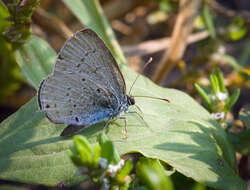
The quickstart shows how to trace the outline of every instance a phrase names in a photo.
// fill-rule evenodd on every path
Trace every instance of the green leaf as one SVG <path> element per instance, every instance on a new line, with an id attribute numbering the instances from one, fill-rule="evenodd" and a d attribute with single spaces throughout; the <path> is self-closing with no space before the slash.
<path id="1" fill-rule="evenodd" d="M 240 93 L 240 89 L 238 89 L 240 88 L 236 89 L 232 95 L 230 96 L 231 97 L 227 99 L 225 109 L 226 112 L 230 110 L 236 102 L 238 100 Z"/>
<path id="2" fill-rule="evenodd" d="M 136 166 L 136 175 L 141 183 L 150 189 L 167 190 L 173 190 L 173 185 L 170 178 L 166 175 L 165 170 L 158 160 L 154 159 L 150 159 L 142 157 L 141 157 L 137 163 Z"/>
<path id="3" fill-rule="evenodd" d="M 250 104 L 246 104 L 248 105 L 244 105 L 242 109 L 240 111 L 239 115 L 239 119 L 243 122 L 244 126 L 249 127 L 250 127 Z"/>
<path id="4" fill-rule="evenodd" d="M 211 110 L 211 105 L 212 107 L 211 102 L 211 100 L 207 93 L 206 94 L 205 90 L 203 90 L 196 82 L 194 85 L 196 90 L 203 99 L 204 100 L 206 105 L 207 105 L 207 110 L 208 108 L 210 112 Z"/>
<path id="5" fill-rule="evenodd" d="M 116 161 L 115 163 L 114 154 L 114 150 L 115 148 L 112 142 L 109 140 L 110 141 L 106 141 L 102 146 L 101 144 L 101 157 L 107 159 L 109 165 L 110 164 L 116 165 L 117 163 Z"/>
<path id="6" fill-rule="evenodd" d="M 202 16 L 204 20 L 206 26 L 211 37 L 211 38 L 215 39 L 213 38 L 216 38 L 216 34 L 213 22 L 213 19 L 209 9 L 209 7 L 205 2 L 202 7 Z"/>
<path id="7" fill-rule="evenodd" d="M 194 188 L 193 186 L 191 190 L 206 190 L 207 189 L 206 185 L 198 183 L 197 182 L 194 186 Z"/>
<path id="8" fill-rule="evenodd" d="M 84 0 L 74 0 L 74 3 L 72 3 L 72 0 L 63 0 L 63 1 L 71 10 L 80 21 L 86 26 L 93 29 L 106 43 L 106 44 L 109 48 L 114 56 L 116 60 L 119 64 L 125 64 L 126 62 L 125 58 L 121 49 L 116 39 L 112 29 L 108 23 L 108 22 L 101 8 L 100 4 L 98 0 L 90 0 L 92 1 Z"/>
<path id="9" fill-rule="evenodd" d="M 92 164 L 93 149 L 92 148 L 90 144 L 86 138 L 80 135 L 78 135 L 73 138 L 74 140 L 74 146 L 80 156 L 81 159 L 84 165 L 89 166 L 93 165 Z"/>
<path id="10" fill-rule="evenodd" d="M 113 141 L 118 151 L 122 154 L 130 152 L 140 152 L 146 156 L 160 159 L 166 162 L 172 166 L 178 171 L 189 177 L 217 188 L 230 190 L 236 188 L 240 190 L 245 188 L 245 184 L 237 175 L 235 170 L 236 164 L 234 153 L 227 139 L 225 132 L 219 127 L 217 123 L 210 119 L 210 115 L 190 97 L 179 91 L 172 89 L 165 89 L 154 84 L 145 77 L 140 77 L 134 88 L 135 96 L 140 94 L 167 98 L 171 100 L 171 103 L 150 99 L 136 98 L 136 104 L 143 110 L 144 120 L 149 124 L 146 127 L 136 114 L 127 114 L 128 130 L 128 139 L 123 139 L 122 132 L 124 125 L 123 121 L 117 120 L 109 125 L 107 134 Z M 62 181 L 71 185 L 75 179 L 74 173 L 75 168 L 68 157 L 66 151 L 72 143 L 71 138 L 63 138 L 59 136 L 65 125 L 56 125 L 51 123 L 46 119 L 44 114 L 40 112 L 37 105 L 36 97 L 17 112 L 2 123 L 0 127 L 0 146 L 3 147 L 0 156 L 0 178 L 19 181 L 30 183 L 54 185 Z M 95 143 L 99 132 L 100 134 L 105 123 L 101 123 L 85 130 L 81 133 L 86 136 L 91 143 Z M 136 75 L 132 70 L 127 67 L 123 67 L 122 71 L 126 80 L 128 88 L 131 85 Z M 221 160 L 222 165 L 218 164 L 217 159 Z M 223 182 L 228 179 L 228 183 Z"/>
<path id="11" fill-rule="evenodd" d="M 240 39 L 244 37 L 247 32 L 247 28 L 244 23 L 244 19 L 240 17 L 235 17 L 230 25 L 229 24 L 228 31 L 228 35 L 229 39 L 233 40 L 234 41 L 240 40 Z"/>
<path id="12" fill-rule="evenodd" d="M 225 62 L 235 70 L 235 71 L 240 72 L 243 70 L 243 67 L 239 64 L 235 58 L 229 55 L 221 55 L 220 59 Z"/>
<path id="13" fill-rule="evenodd" d="M 28 188 L 15 186 L 11 185 L 0 185 L 0 190 L 30 190 Z"/>
<path id="14" fill-rule="evenodd" d="M 126 160 L 124 165 L 120 171 L 119 170 L 116 176 L 116 180 L 120 182 L 122 184 L 126 182 L 125 179 L 125 177 L 129 175 L 133 168 L 133 163 L 131 159 L 127 159 L 129 160 Z"/>
<path id="15" fill-rule="evenodd" d="M 28 81 L 34 88 L 38 89 L 40 83 L 46 76 L 52 72 L 56 56 L 55 52 L 53 50 L 48 44 L 48 43 L 41 39 L 33 35 L 32 35 L 30 40 L 22 46 L 21 47 L 20 49 L 16 51 L 15 56 L 17 62 Z"/>
<path id="16" fill-rule="evenodd" d="M 101 153 L 101 148 L 99 144 L 94 147 L 93 164 L 94 168 L 98 168 L 99 164 L 99 160 Z"/>
<path id="17" fill-rule="evenodd" d="M 134 95 L 146 95 L 171 99 L 171 103 L 150 99 L 136 98 L 136 103 L 142 110 L 144 119 L 149 125 L 145 126 L 143 121 L 135 114 L 127 114 L 128 138 L 124 140 L 122 131 L 124 127 L 124 122 L 120 120 L 116 120 L 108 126 L 107 135 L 114 143 L 116 148 L 120 154 L 132 152 L 139 152 L 148 157 L 157 158 L 167 163 L 183 174 L 205 184 L 218 188 L 228 190 L 238 189 L 237 190 L 245 189 L 245 183 L 238 176 L 236 170 L 237 167 L 234 152 L 229 142 L 225 133 L 216 122 L 210 118 L 210 114 L 186 94 L 180 91 L 172 89 L 165 89 L 154 84 L 148 79 L 140 76 L 134 88 Z M 37 184 L 55 185 L 62 181 L 67 184 L 71 184 L 75 183 L 75 168 L 70 159 L 66 153 L 72 143 L 72 138 L 64 138 L 59 136 L 61 132 L 66 125 L 57 125 L 53 124 L 39 111 L 36 98 L 34 98 L 6 120 L 0 126 L 0 145 L 1 149 L 0 156 L 0 178 L 5 179 Z M 99 124 L 89 127 L 81 133 L 88 139 L 90 143 L 95 144 L 99 133 L 101 133 L 105 123 L 103 122 Z M 128 87 L 132 84 L 136 75 L 132 70 L 124 66 L 122 70 Z"/>
<path id="18" fill-rule="evenodd" d="M 3 37 L 0 34 L 0 72 L 1 70 L 0 79 L 0 98 L 3 102 L 4 97 L 5 97 L 11 94 L 19 88 L 23 82 L 23 78 L 21 74 L 20 70 L 15 60 L 13 51 L 12 47 L 9 43 L 5 41 Z"/>
<path id="19" fill-rule="evenodd" d="M 244 130 L 239 133 L 235 134 L 231 134 L 231 136 L 230 136 L 233 143 L 236 151 L 244 155 L 249 156 L 250 156 L 250 129 L 246 129 L 248 130 Z"/>
<path id="20" fill-rule="evenodd" d="M 105 133 L 101 133 L 98 137 L 98 141 L 102 148 L 103 145 L 104 147 L 104 145 L 107 141 L 111 141 L 110 140 Z M 120 155 L 119 154 L 115 148 L 114 149 L 112 144 L 112 149 L 113 147 L 112 152 L 113 150 L 112 155 L 113 155 L 112 159 L 112 163 L 115 164 L 119 163 L 120 159 Z"/>
<path id="21" fill-rule="evenodd" d="M 212 89 L 214 94 L 216 95 L 219 89 L 219 85 L 218 80 L 216 76 L 217 75 L 211 74 L 210 77 L 210 81 Z"/>
<path id="22" fill-rule="evenodd" d="M 220 92 L 226 93 L 227 92 L 224 82 L 224 78 L 222 73 L 220 69 L 218 68 L 216 68 L 214 74 L 215 72 L 215 74 L 217 77 L 219 86 Z"/>
<path id="23" fill-rule="evenodd" d="M 9 25 L 12 23 L 5 19 L 8 17 L 9 17 L 9 13 L 7 7 L 6 8 L 2 2 L 1 0 L 0 2 L 0 35 L 2 35 L 2 33 L 7 26 L 11 26 Z"/>
<path id="24" fill-rule="evenodd" d="M 77 166 L 86 166 L 84 162 L 83 164 L 82 158 L 81 160 L 80 156 L 77 156 L 79 155 L 72 153 L 76 151 L 77 150 L 70 150 L 72 151 L 68 151 L 70 152 L 68 153 L 73 163 Z"/>

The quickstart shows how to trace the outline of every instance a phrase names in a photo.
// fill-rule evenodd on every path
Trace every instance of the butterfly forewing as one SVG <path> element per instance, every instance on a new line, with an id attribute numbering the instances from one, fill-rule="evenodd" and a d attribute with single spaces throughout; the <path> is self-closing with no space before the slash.
<path id="1" fill-rule="evenodd" d="M 76 34 L 67 41 L 59 53 L 55 65 L 54 72 L 43 81 L 40 86 L 38 96 L 39 105 L 41 110 L 45 111 L 48 118 L 55 123 L 60 123 L 80 125 L 90 125 L 111 116 L 113 111 L 118 109 L 118 107 L 126 102 L 125 85 L 124 80 L 117 64 L 111 53 L 100 38 L 90 29 L 77 32 Z"/>

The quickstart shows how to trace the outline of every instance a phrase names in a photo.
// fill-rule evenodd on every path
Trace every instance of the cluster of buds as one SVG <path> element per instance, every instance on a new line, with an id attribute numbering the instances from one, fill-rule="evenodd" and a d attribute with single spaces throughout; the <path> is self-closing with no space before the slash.
<path id="1" fill-rule="evenodd" d="M 240 90 L 238 89 L 230 96 L 225 86 L 223 75 L 221 71 L 217 68 L 210 76 L 211 89 L 208 92 L 204 90 L 197 84 L 195 84 L 195 87 L 200 96 L 203 98 L 206 107 L 211 114 L 211 117 L 219 122 L 223 128 L 226 128 L 227 126 L 226 120 L 228 111 L 231 109 L 238 99 L 239 98 Z"/>
<path id="2" fill-rule="evenodd" d="M 129 175 L 133 167 L 132 161 L 130 159 L 126 160 L 121 159 L 113 144 L 107 137 L 103 132 L 98 138 L 99 144 L 94 147 L 93 148 L 85 137 L 78 135 L 74 137 L 74 144 L 69 154 L 70 154 L 71 159 L 75 165 L 79 167 L 78 173 L 82 175 L 86 174 L 91 178 L 94 183 L 100 186 L 102 190 L 107 190 L 114 187 L 126 189 L 131 181 L 131 179 Z"/>

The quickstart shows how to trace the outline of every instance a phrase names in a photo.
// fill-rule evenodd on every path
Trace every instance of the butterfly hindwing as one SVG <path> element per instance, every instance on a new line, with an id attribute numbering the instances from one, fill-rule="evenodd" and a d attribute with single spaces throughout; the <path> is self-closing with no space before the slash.
<path id="1" fill-rule="evenodd" d="M 62 123 L 76 125 L 91 125 L 111 116 L 126 99 L 125 90 L 125 85 L 124 80 L 116 62 L 109 50 L 98 36 L 91 29 L 88 29 L 78 32 L 65 43 L 58 55 L 53 73 L 43 80 L 40 86 L 38 94 L 38 98 L 40 109 L 44 111 L 50 120 L 55 123 Z"/>

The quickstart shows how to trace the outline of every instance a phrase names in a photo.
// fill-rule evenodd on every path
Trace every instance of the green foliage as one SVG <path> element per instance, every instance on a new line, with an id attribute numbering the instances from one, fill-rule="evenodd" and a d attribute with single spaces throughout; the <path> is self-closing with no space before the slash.
<path id="1" fill-rule="evenodd" d="M 0 185 L 0 190 L 30 190 L 27 188 L 21 187 L 10 185 Z"/>
<path id="2" fill-rule="evenodd" d="M 245 127 L 250 127 L 250 104 L 246 104 L 248 105 L 244 105 L 239 114 L 239 118 L 243 123 Z"/>
<path id="3" fill-rule="evenodd" d="M 235 58 L 229 55 L 221 55 L 220 59 L 225 62 L 230 66 L 237 72 L 242 72 L 243 68 L 237 61 Z"/>
<path id="4" fill-rule="evenodd" d="M 247 27 L 245 25 L 244 20 L 240 17 L 235 17 L 228 27 L 228 38 L 234 41 L 235 41 L 239 40 L 243 38 L 247 32 Z"/>
<path id="5" fill-rule="evenodd" d="M 205 103 L 206 108 L 211 112 L 212 117 L 213 117 L 218 120 L 220 124 L 224 127 L 226 127 L 226 116 L 230 109 L 231 109 L 238 99 L 240 94 L 240 89 L 236 89 L 232 95 L 230 96 L 225 86 L 222 72 L 221 72 L 217 67 L 211 75 L 210 73 L 210 77 L 211 89 L 208 94 L 205 90 L 203 90 L 198 84 L 194 84 L 196 90 L 203 99 Z"/>
<path id="6" fill-rule="evenodd" d="M 9 14 L 8 10 L 4 5 L 1 0 L 0 3 L 0 31 L 1 35 L 2 33 L 6 28 L 7 27 L 11 25 L 10 21 L 6 20 L 7 16 L 8 18 L 10 14 Z"/>
<path id="7" fill-rule="evenodd" d="M 208 7 L 207 3 L 203 3 L 202 8 L 202 17 L 204 21 L 206 27 L 212 39 L 213 37 L 213 39 L 216 38 L 216 33 L 213 21 L 213 16 L 209 9 L 209 5 Z"/>
<path id="8" fill-rule="evenodd" d="M 151 95 L 152 90 L 155 96 L 162 97 L 167 94 L 172 103 L 169 103 L 153 100 L 136 99 L 136 104 L 142 109 L 144 120 L 148 123 L 147 127 L 135 114 L 127 115 L 128 129 L 128 138 L 125 140 L 121 131 L 124 126 L 123 122 L 119 120 L 111 123 L 108 127 L 107 134 L 114 144 L 119 154 L 123 154 L 131 152 L 139 152 L 148 157 L 153 157 L 162 160 L 170 165 L 183 174 L 208 185 L 222 189 L 244 189 L 244 182 L 237 176 L 236 167 L 236 161 L 234 156 L 234 152 L 230 145 L 224 132 L 216 123 L 210 119 L 210 115 L 192 99 L 180 91 L 158 87 L 144 77 L 140 77 L 134 89 L 135 94 Z M 3 149 L 0 154 L 0 178 L 5 179 L 14 180 L 29 183 L 54 185 L 62 181 L 68 184 L 74 184 L 82 177 L 77 178 L 74 174 L 76 169 L 67 157 L 68 146 L 72 143 L 71 138 L 63 138 L 59 136 L 65 125 L 57 125 L 53 124 L 46 119 L 44 114 L 39 111 L 36 98 L 25 105 L 20 110 L 3 122 L 0 126 L 0 145 Z M 102 130 L 104 123 L 100 123 L 89 128 L 82 132 L 92 146 L 96 143 L 97 136 Z M 137 74 L 127 67 L 123 67 L 122 71 L 126 79 L 127 84 L 131 85 Z M 217 159 L 223 160 L 223 167 L 217 164 Z M 229 183 L 224 183 L 224 179 L 228 179 Z M 212 181 L 216 177 L 216 182 Z"/>
<path id="9" fill-rule="evenodd" d="M 165 169 L 163 167 L 160 163 L 159 160 L 154 159 L 142 158 L 141 157 L 136 165 L 136 175 L 139 179 L 139 181 L 149 189 L 168 190 L 174 190 L 173 185 L 170 178 L 166 175 Z"/>
<path id="10" fill-rule="evenodd" d="M 5 18 L 9 16 L 9 13 L 6 7 L 0 2 L 0 59 L 0 72 L 1 70 L 0 79 L 0 99 L 4 98 L 5 96 L 9 95 L 13 92 L 18 89 L 22 81 L 22 77 L 20 73 L 20 71 L 16 63 L 14 58 L 12 45 L 5 41 L 4 36 L 3 38 L 2 34 L 6 27 L 10 26 L 10 22 L 5 19 Z"/>
<path id="11" fill-rule="evenodd" d="M 231 139 L 235 147 L 236 151 L 244 155 L 249 156 L 250 154 L 250 128 L 249 130 L 250 124 L 250 104 L 246 104 L 248 105 L 243 106 L 239 114 L 239 118 L 243 123 L 245 129 L 246 127 L 246 130 L 242 130 L 241 132 L 235 134 L 231 134 Z"/>
<path id="12" fill-rule="evenodd" d="M 230 136 L 236 150 L 238 152 L 244 155 L 249 156 L 250 156 L 250 129 L 246 129 L 248 130 L 244 130 L 239 133 L 235 134 L 231 134 L 231 136 Z"/>
<path id="13" fill-rule="evenodd" d="M 19 48 L 15 53 L 15 57 L 18 64 L 21 69 L 22 72 L 27 79 L 30 84 L 36 89 L 38 88 L 41 81 L 43 79 L 49 74 L 52 72 L 54 63 L 55 61 L 56 55 L 52 48 L 48 45 L 48 43 L 41 39 L 33 35 L 32 35 L 30 40 Z"/>
<path id="14" fill-rule="evenodd" d="M 104 133 L 99 135 L 99 144 L 93 148 L 89 142 L 84 136 L 78 135 L 74 137 L 74 145 L 71 149 L 71 151 L 69 154 L 72 160 L 75 165 L 80 166 L 80 172 L 83 174 L 88 174 L 92 181 L 98 185 L 102 186 L 102 189 L 112 189 L 116 188 L 123 189 L 128 189 L 128 186 L 131 180 L 129 176 L 132 169 L 133 169 L 133 165 L 131 160 L 126 160 L 124 164 L 124 160 L 120 160 L 116 163 L 113 161 L 116 160 L 115 155 L 116 151 L 113 144 Z M 101 140 L 106 139 L 104 142 Z"/>
<path id="15" fill-rule="evenodd" d="M 17 0 L 13 1 L 3 0 L 3 2 L 8 9 L 10 14 L 11 15 L 7 18 L 11 23 L 11 25 L 4 33 L 5 38 L 10 42 L 18 46 L 23 43 L 29 38 L 30 34 L 30 32 L 31 16 L 35 8 L 39 5 L 40 1 L 41 0 L 25 0 L 27 1 Z"/>
<path id="16" fill-rule="evenodd" d="M 17 65 L 14 57 L 11 44 L 7 43 L 0 35 L 0 59 L 1 57 L 0 64 L 0 72 L 1 70 L 0 79 L 0 99 L 4 98 L 5 96 L 9 95 L 19 88 L 23 80 L 21 75 L 20 70 Z"/>
<path id="17" fill-rule="evenodd" d="M 171 12 L 177 9 L 178 5 L 178 1 L 172 0 L 156 0 L 160 3 L 158 5 L 160 10 L 163 11 L 167 12 Z"/>

